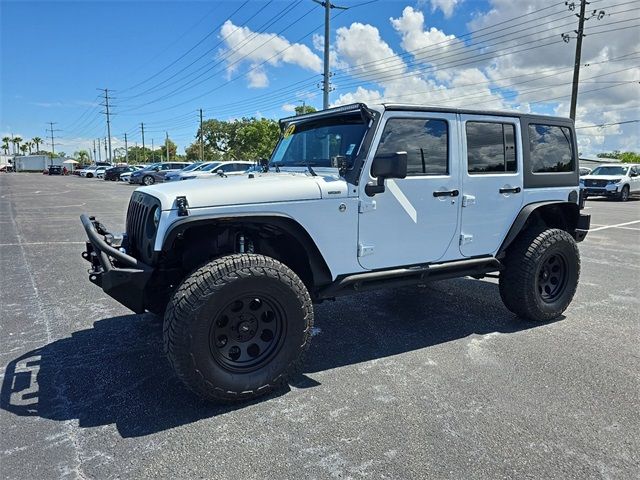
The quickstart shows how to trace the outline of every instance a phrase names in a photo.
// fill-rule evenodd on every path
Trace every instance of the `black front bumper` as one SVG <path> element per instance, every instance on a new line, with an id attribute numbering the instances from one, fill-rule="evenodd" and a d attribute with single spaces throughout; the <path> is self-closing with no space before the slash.
<path id="1" fill-rule="evenodd" d="M 104 292 L 125 306 L 137 313 L 145 312 L 144 303 L 144 295 L 145 287 L 153 271 L 152 267 L 121 251 L 113 240 L 114 236 L 105 230 L 104 226 L 93 217 L 82 214 L 80 218 L 89 240 L 86 244 L 86 251 L 82 253 L 82 257 L 91 263 L 92 267 L 88 272 L 90 281 L 103 289 Z"/>
<path id="2" fill-rule="evenodd" d="M 577 242 L 583 241 L 587 234 L 589 230 L 590 226 L 590 215 L 581 213 L 578 220 L 575 231 L 575 238 Z"/>

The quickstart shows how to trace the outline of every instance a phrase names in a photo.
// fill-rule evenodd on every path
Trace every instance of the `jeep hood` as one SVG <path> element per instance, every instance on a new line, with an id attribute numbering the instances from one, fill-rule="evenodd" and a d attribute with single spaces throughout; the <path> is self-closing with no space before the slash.
<path id="1" fill-rule="evenodd" d="M 151 195 L 159 199 L 162 205 L 162 210 L 176 209 L 175 199 L 180 196 L 186 197 L 190 209 L 231 205 L 310 200 L 317 200 L 325 197 L 338 198 L 347 196 L 347 185 L 345 181 L 337 176 L 327 175 L 312 176 L 307 173 L 293 172 L 254 173 L 252 178 L 248 175 L 208 178 L 173 182 L 139 188 L 137 191 Z"/>

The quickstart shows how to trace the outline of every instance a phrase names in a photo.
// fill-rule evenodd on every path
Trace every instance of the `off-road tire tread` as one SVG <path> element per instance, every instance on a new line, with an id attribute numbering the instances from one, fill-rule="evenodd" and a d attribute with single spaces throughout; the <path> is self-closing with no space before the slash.
<path id="1" fill-rule="evenodd" d="M 178 378 L 190 389 L 205 399 L 219 403 L 229 403 L 262 395 L 281 387 L 291 379 L 301 369 L 310 341 L 313 324 L 313 310 L 311 298 L 304 284 L 296 274 L 284 264 L 270 257 L 254 254 L 235 254 L 216 259 L 194 271 L 178 288 L 167 305 L 163 327 L 164 350 Z M 198 369 L 194 357 L 189 353 L 188 342 L 189 325 L 195 312 L 223 287 L 240 277 L 251 277 L 253 276 L 268 276 L 284 283 L 290 287 L 302 302 L 304 313 L 305 329 L 299 355 L 281 374 L 255 389 L 241 392 L 227 391 L 207 381 Z"/>
<path id="2" fill-rule="evenodd" d="M 536 301 L 536 292 L 528 288 L 527 284 L 537 271 L 539 261 L 549 247 L 558 242 L 567 242 L 573 246 L 577 261 L 577 278 L 574 286 L 567 285 L 567 288 L 574 288 L 566 301 L 566 308 L 573 298 L 580 277 L 580 259 L 578 247 L 572 236 L 566 231 L 559 229 L 552 229 L 530 228 L 522 233 L 509 248 L 505 262 L 505 269 L 500 273 L 499 290 L 502 301 L 509 310 L 524 319 L 536 321 L 550 321 L 558 315 L 540 310 Z"/>

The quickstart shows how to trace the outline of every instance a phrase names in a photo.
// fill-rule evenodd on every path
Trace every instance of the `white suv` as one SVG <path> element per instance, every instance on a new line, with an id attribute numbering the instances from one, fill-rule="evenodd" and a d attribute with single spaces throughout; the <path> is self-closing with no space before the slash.
<path id="1" fill-rule="evenodd" d="M 499 271 L 499 291 L 506 307 L 518 316 L 532 321 L 547 321 L 559 317 L 572 300 L 578 284 L 580 259 L 577 245 L 589 231 L 589 216 L 580 213 L 577 148 L 572 119 L 515 113 L 434 108 L 424 106 L 354 104 L 281 120 L 281 137 L 263 171 L 255 170 L 234 176 L 217 176 L 209 181 L 175 182 L 136 189 L 129 203 L 125 234 L 112 234 L 95 217 L 80 216 L 89 239 L 83 257 L 92 264 L 88 279 L 134 312 L 150 311 L 164 316 L 165 349 L 178 377 L 191 389 L 211 401 L 243 400 L 262 395 L 287 382 L 297 371 L 311 339 L 314 302 L 383 287 L 400 287 L 461 276 L 478 278 Z"/>
<path id="2" fill-rule="evenodd" d="M 633 164 L 607 164 L 595 168 L 590 174 L 580 178 L 580 185 L 585 199 L 591 196 L 604 196 L 626 202 L 632 194 L 636 194 L 640 193 L 640 166 Z"/>
<path id="3" fill-rule="evenodd" d="M 210 178 L 217 176 L 236 175 L 240 175 L 256 164 L 254 162 L 244 161 L 221 161 L 219 162 L 215 162 L 203 168 L 196 171 L 180 173 L 179 180 L 184 180 Z"/>

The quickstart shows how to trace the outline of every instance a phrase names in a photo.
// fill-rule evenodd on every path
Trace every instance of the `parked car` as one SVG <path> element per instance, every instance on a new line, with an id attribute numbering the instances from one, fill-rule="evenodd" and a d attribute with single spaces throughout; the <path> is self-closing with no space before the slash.
<path id="1" fill-rule="evenodd" d="M 175 182 L 141 188 L 132 193 L 125 224 L 127 244 L 95 217 L 80 216 L 89 241 L 81 256 L 91 264 L 87 280 L 138 314 L 148 310 L 164 317 L 164 349 L 177 376 L 193 391 L 212 402 L 248 401 L 285 385 L 301 368 L 312 337 L 315 302 L 384 287 L 403 287 L 456 277 L 481 278 L 499 273 L 498 291 L 506 308 L 525 321 L 548 322 L 561 316 L 574 298 L 580 275 L 579 243 L 589 233 L 590 215 L 581 213 L 576 135 L 572 119 L 520 113 L 404 105 L 367 105 L 359 103 L 280 120 L 281 135 L 265 172 L 222 177 L 207 181 Z"/>
<path id="2" fill-rule="evenodd" d="M 104 174 L 109 167 L 105 166 L 98 166 L 96 169 L 95 173 L 95 177 L 100 179 L 104 177 Z"/>
<path id="3" fill-rule="evenodd" d="M 48 175 L 62 175 L 63 173 L 63 167 L 59 165 L 52 165 L 48 167 L 47 172 Z"/>
<path id="4" fill-rule="evenodd" d="M 82 177 L 91 178 L 95 177 L 96 173 L 96 170 L 101 167 L 94 165 L 83 168 L 84 169 L 80 170 L 79 175 Z"/>
<path id="5" fill-rule="evenodd" d="M 151 165 L 141 170 L 132 173 L 129 179 L 129 183 L 136 184 L 151 185 L 155 183 L 160 183 L 164 181 L 164 175 L 170 171 L 174 171 L 179 170 L 191 164 L 187 162 L 160 162 Z"/>
<path id="6" fill-rule="evenodd" d="M 167 172 L 164 178 L 165 182 L 175 181 L 180 179 L 180 175 L 186 173 L 200 170 L 212 162 L 196 162 L 180 170 L 176 171 L 171 171 Z"/>
<path id="7" fill-rule="evenodd" d="M 214 164 L 195 172 L 190 172 L 181 176 L 180 180 L 211 178 L 212 176 L 224 174 L 225 175 L 237 175 L 243 173 L 254 166 L 255 162 L 243 161 L 227 161 Z"/>
<path id="8" fill-rule="evenodd" d="M 585 199 L 592 196 L 603 196 L 625 202 L 633 195 L 640 193 L 640 165 L 632 164 L 608 164 L 597 167 L 588 175 L 580 178 L 580 186 Z"/>
<path id="9" fill-rule="evenodd" d="M 131 166 L 118 166 L 106 170 L 103 177 L 105 181 L 117 181 L 122 173 L 131 172 L 136 171 L 136 168 Z"/>

